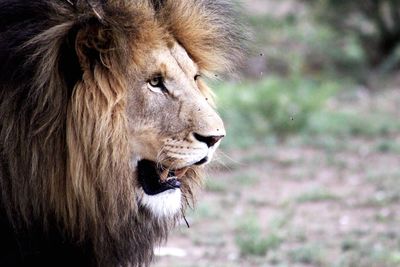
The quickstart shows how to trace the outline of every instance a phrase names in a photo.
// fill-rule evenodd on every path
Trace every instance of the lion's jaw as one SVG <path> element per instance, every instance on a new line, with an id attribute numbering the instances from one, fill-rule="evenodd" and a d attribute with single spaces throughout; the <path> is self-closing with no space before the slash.
<path id="1" fill-rule="evenodd" d="M 186 172 L 189 170 L 193 171 L 210 162 L 216 149 L 225 133 L 223 122 L 211 106 L 212 104 L 208 89 L 199 78 L 199 69 L 186 52 L 179 44 L 175 43 L 174 45 L 155 50 L 147 63 L 147 73 L 141 84 L 129 93 L 128 110 L 129 120 L 143 122 L 130 127 L 132 151 L 132 166 L 137 169 L 136 173 L 139 190 L 138 199 L 139 205 L 146 207 L 156 218 L 170 218 L 176 216 L 182 208 L 182 198 L 187 198 L 186 194 L 194 182 Z M 158 86 L 151 81 L 156 77 L 162 78 L 162 85 Z M 181 186 L 190 187 L 182 190 Z"/>

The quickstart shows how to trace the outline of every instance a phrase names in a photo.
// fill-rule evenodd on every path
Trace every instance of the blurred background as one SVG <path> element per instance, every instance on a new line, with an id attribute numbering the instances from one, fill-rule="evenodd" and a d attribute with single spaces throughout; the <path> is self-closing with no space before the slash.
<path id="1" fill-rule="evenodd" d="M 216 159 L 210 168 L 204 190 L 200 191 L 196 206 L 185 214 L 192 228 L 187 228 L 184 222 L 171 235 L 167 243 L 157 250 L 155 267 L 232 267 L 271 266 L 385 267 L 400 266 L 400 74 L 400 0 L 244 0 L 242 4 L 246 22 L 254 36 L 245 64 L 238 78 L 222 82 L 211 82 L 217 95 L 217 104 L 226 124 L 228 134 Z"/>

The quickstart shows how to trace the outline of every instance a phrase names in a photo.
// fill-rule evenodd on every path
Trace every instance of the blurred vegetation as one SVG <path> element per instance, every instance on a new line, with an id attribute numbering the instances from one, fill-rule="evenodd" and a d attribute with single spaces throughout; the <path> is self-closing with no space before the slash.
<path id="1" fill-rule="evenodd" d="M 306 244 L 308 245 L 298 247 L 293 249 L 289 251 L 288 255 L 292 262 L 297 263 L 320 266 L 324 266 L 327 264 L 322 260 L 324 259 L 322 251 L 320 246 L 315 244 Z"/>
<path id="2" fill-rule="evenodd" d="M 226 123 L 229 129 L 229 133 L 224 143 L 228 146 L 246 146 L 251 145 L 258 141 L 265 141 L 266 136 L 273 134 L 281 140 L 291 134 L 300 132 L 308 127 L 312 115 L 321 109 L 327 99 L 335 93 L 339 87 L 337 83 L 333 81 L 324 81 L 299 77 L 286 78 L 274 77 L 271 76 L 256 82 L 247 82 L 239 84 L 222 84 L 218 86 L 219 104 L 220 112 Z"/>
<path id="3" fill-rule="evenodd" d="M 240 252 L 242 256 L 264 256 L 268 251 L 276 249 L 282 243 L 282 239 L 275 231 L 271 231 L 267 236 L 262 233 L 262 228 L 256 217 L 253 215 L 248 215 L 243 219 L 239 221 L 236 230 L 236 243 L 239 248 Z"/>
<path id="4" fill-rule="evenodd" d="M 325 189 L 323 189 L 317 188 L 319 189 L 314 189 L 308 192 L 303 193 L 296 198 L 297 203 L 313 202 L 330 201 L 337 200 L 339 197 L 334 194 L 330 192 Z"/>
<path id="5" fill-rule="evenodd" d="M 322 4 L 315 0 L 316 3 L 308 4 L 303 11 L 294 9 L 284 15 L 277 17 L 273 14 L 253 15 L 248 18 L 249 22 L 255 34 L 253 42 L 254 46 L 253 56 L 243 70 L 245 76 L 258 79 L 271 74 L 287 77 L 294 75 L 300 76 L 302 75 L 327 78 L 327 76 L 338 78 L 343 81 L 362 80 L 368 72 L 368 65 L 365 50 L 357 35 L 352 32 L 343 33 L 344 29 L 339 30 L 335 24 L 327 23 L 321 23 L 317 14 L 323 9 Z"/>
<path id="6" fill-rule="evenodd" d="M 249 15 L 248 23 L 254 31 L 253 49 L 249 51 L 249 59 L 243 70 L 243 77 L 241 82 L 220 83 L 215 85 L 219 110 L 227 125 L 228 135 L 222 144 L 226 148 L 251 146 L 259 142 L 276 143 L 294 135 L 327 135 L 339 138 L 350 135 L 362 136 L 389 135 L 400 128 L 394 117 L 383 114 L 361 114 L 356 110 L 339 111 L 327 108 L 329 101 L 338 97 L 345 91 L 368 90 L 370 77 L 376 77 L 372 74 L 394 69 L 398 59 L 392 57 L 397 53 L 398 31 L 400 23 L 396 23 L 400 5 L 400 1 L 382 0 L 384 1 L 369 0 L 363 1 L 304 0 L 295 2 L 299 5 L 279 16 L 273 13 Z M 380 149 L 389 151 L 394 147 L 389 144 L 382 144 Z M 388 38 L 393 42 L 391 52 L 387 51 Z"/>
<path id="7" fill-rule="evenodd" d="M 351 35 L 356 37 L 363 49 L 367 62 L 370 67 L 386 70 L 398 68 L 400 56 L 398 49 L 400 42 L 400 1 L 396 0 L 354 0 L 350 1 L 344 0 L 305 0 L 305 2 L 311 3 L 315 9 L 318 21 L 322 22 L 334 29 L 343 36 Z"/>
<path id="8" fill-rule="evenodd" d="M 292 77 L 284 78 L 276 76 L 271 76 L 257 81 L 247 81 L 239 83 L 225 83 L 216 85 L 217 91 L 219 112 L 224 119 L 228 133 L 222 144 L 222 148 L 244 148 L 260 144 L 275 144 L 295 135 L 302 136 L 305 141 L 309 140 L 316 144 L 319 135 L 324 137 L 325 141 L 329 141 L 329 138 L 341 139 L 352 136 L 357 137 L 373 138 L 377 136 L 392 136 L 400 131 L 400 122 L 393 113 L 383 111 L 365 112 L 359 108 L 353 108 L 340 110 L 328 107 L 331 100 L 347 102 L 345 100 L 337 100 L 338 95 L 347 95 L 343 90 L 344 83 L 330 79 L 318 79 L 307 77 Z M 395 153 L 400 151 L 400 145 L 394 140 L 386 139 L 376 145 L 376 150 L 389 153 Z"/>

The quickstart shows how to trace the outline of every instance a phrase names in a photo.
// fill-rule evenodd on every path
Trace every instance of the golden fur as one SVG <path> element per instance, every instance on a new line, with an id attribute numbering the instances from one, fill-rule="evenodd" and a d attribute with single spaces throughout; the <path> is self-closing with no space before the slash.
<path id="1" fill-rule="evenodd" d="M 202 131 L 212 131 L 220 122 L 206 102 L 211 105 L 211 93 L 202 80 L 192 84 L 188 79 L 198 72 L 205 75 L 232 70 L 240 57 L 242 36 L 233 16 L 231 6 L 224 1 L 178 1 L 172 0 L 154 1 L 79 1 L 38 1 L 24 4 L 39 21 L 22 37 L 15 34 L 8 26 L 0 29 L 0 41 L 7 40 L 18 46 L 2 49 L 13 54 L 2 53 L 0 59 L 12 65 L 10 69 L 1 68 L 0 101 L 0 168 L 1 206 L 16 229 L 29 228 L 32 223 L 46 228 L 56 224 L 73 240 L 90 243 L 95 259 L 95 265 L 112 266 L 140 266 L 150 262 L 153 244 L 165 238 L 169 228 L 176 218 L 158 221 L 138 203 L 140 192 L 132 157 L 151 157 L 163 164 L 173 166 L 181 164 L 178 159 L 171 160 L 167 150 L 164 155 L 160 151 L 169 146 L 176 151 L 179 141 L 189 148 L 193 145 L 183 137 L 190 131 L 199 131 L 195 123 L 202 124 Z M 163 99 L 157 95 L 157 104 L 149 104 L 148 89 L 139 89 L 156 71 L 162 71 L 171 76 L 171 97 L 179 101 L 155 112 Z M 194 185 L 200 183 L 201 167 L 192 166 L 182 180 L 183 198 L 190 203 Z M 183 86 L 198 87 L 202 93 L 193 92 L 182 96 L 178 89 Z M 188 65 L 183 72 L 172 64 L 174 57 Z M 179 117 L 159 118 L 165 112 Z M 16 23 L 15 27 L 23 29 L 23 24 Z M 43 9 L 48 16 L 38 15 Z M 183 84 L 172 81 L 179 78 Z M 19 1 L 9 1 L 10 5 Z"/>

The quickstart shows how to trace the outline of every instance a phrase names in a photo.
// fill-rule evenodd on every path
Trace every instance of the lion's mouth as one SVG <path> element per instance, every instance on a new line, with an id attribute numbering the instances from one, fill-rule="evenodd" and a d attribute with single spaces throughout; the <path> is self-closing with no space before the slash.
<path id="1" fill-rule="evenodd" d="M 147 160 L 142 160 L 138 162 L 138 179 L 140 184 L 144 191 L 148 195 L 156 195 L 165 191 L 175 189 L 179 189 L 181 186 L 180 178 L 183 177 L 188 169 L 187 167 L 181 169 L 173 170 L 167 168 L 153 161 Z"/>

